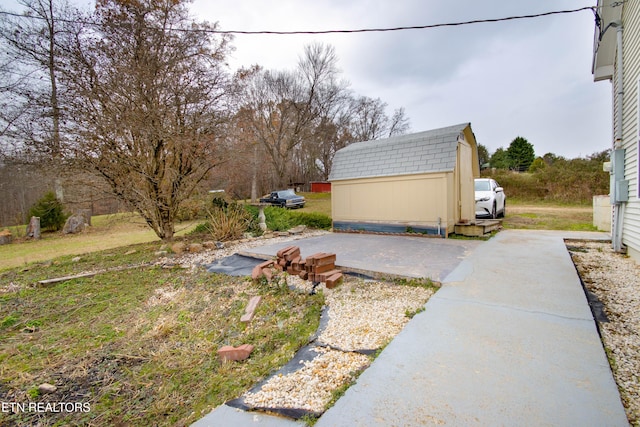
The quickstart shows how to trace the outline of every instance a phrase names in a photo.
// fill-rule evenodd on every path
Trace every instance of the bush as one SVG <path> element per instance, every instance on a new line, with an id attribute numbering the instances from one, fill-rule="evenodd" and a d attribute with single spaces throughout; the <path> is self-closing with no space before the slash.
<path id="1" fill-rule="evenodd" d="M 324 214 L 315 212 L 306 212 L 294 211 L 278 207 L 268 206 L 264 208 L 266 223 L 269 230 L 276 231 L 285 231 L 298 225 L 305 225 L 311 228 L 322 229 L 329 229 L 332 225 L 332 221 L 330 217 Z M 251 212 L 257 222 L 259 209 L 254 206 L 247 206 L 247 210 Z"/>
<path id="2" fill-rule="evenodd" d="M 57 231 L 63 228 L 68 216 L 64 212 L 62 203 L 58 200 L 53 192 L 48 192 L 29 209 L 29 217 L 35 216 L 40 218 L 40 225 L 43 230 Z"/>
<path id="3" fill-rule="evenodd" d="M 208 212 L 208 222 L 203 228 L 207 229 L 211 235 L 216 240 L 223 241 L 239 239 L 243 237 L 244 233 L 251 231 L 255 232 L 255 229 L 259 229 L 255 220 L 250 212 L 246 210 L 244 206 L 234 202 L 222 207 L 215 206 Z"/>
<path id="4" fill-rule="evenodd" d="M 186 200 L 181 203 L 176 214 L 176 219 L 179 221 L 187 221 L 206 218 L 207 213 L 206 210 L 206 201 L 198 198 L 191 198 Z"/>
<path id="5" fill-rule="evenodd" d="M 289 213 L 292 220 L 295 225 L 305 225 L 311 228 L 320 229 L 330 229 L 332 226 L 332 219 L 328 216 L 324 214 L 315 212 L 301 212 L 293 211 Z"/>
<path id="6" fill-rule="evenodd" d="M 526 201 L 549 201 L 558 203 L 581 204 L 590 204 L 594 195 L 609 194 L 609 173 L 602 171 L 602 162 L 607 160 L 606 153 L 598 153 L 586 158 L 578 158 L 569 160 L 559 157 L 551 158 L 549 162 L 543 160 L 535 162 L 529 173 L 519 173 L 505 170 L 483 171 L 482 175 L 494 178 L 503 187 L 508 198 L 514 198 Z"/>

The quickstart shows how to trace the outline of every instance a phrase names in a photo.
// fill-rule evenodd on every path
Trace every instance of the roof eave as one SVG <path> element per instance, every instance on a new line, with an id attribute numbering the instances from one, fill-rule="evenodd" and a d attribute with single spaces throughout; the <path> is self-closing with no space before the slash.
<path id="1" fill-rule="evenodd" d="M 416 172 L 403 173 L 383 174 L 378 175 L 356 176 L 347 177 L 333 178 L 329 177 L 329 182 L 360 180 L 380 178 L 412 176 L 436 174 L 451 173 L 455 170 L 451 168 L 445 168 L 440 170 L 435 170 Z"/>
<path id="2" fill-rule="evenodd" d="M 592 73 L 594 77 L 594 81 L 610 80 L 613 76 L 616 51 L 616 30 L 609 26 L 613 22 L 620 21 L 622 17 L 622 5 L 613 7 L 609 5 L 605 5 L 603 0 L 598 0 L 597 5 L 598 14 L 600 18 L 600 26 L 595 26 L 594 37 L 593 50 Z"/>

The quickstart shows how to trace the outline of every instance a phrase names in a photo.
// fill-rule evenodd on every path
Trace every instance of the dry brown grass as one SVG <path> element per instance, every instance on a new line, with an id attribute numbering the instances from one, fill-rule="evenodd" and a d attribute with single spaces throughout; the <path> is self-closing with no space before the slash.
<path id="1" fill-rule="evenodd" d="M 72 235 L 65 235 L 60 232 L 50 233 L 43 233 L 42 239 L 37 241 L 21 238 L 9 245 L 0 246 L 0 271 L 37 262 L 47 261 L 60 256 L 78 255 L 136 244 L 159 241 L 159 239 L 138 214 L 116 214 L 96 217 L 92 218 L 92 226 L 80 234 Z M 193 228 L 196 223 L 192 221 L 179 224 L 176 227 L 177 234 L 181 235 Z"/>
<path id="2" fill-rule="evenodd" d="M 583 205 L 565 206 L 549 204 L 536 204 L 514 203 L 508 200 L 507 207 L 507 214 L 503 222 L 504 228 L 535 229 L 564 230 L 585 231 L 597 231 L 593 224 L 593 208 Z"/>

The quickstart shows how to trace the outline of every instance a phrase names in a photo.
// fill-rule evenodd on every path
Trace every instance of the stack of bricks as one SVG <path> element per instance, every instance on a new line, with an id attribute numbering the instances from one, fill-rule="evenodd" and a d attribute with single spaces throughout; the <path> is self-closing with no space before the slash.
<path id="1" fill-rule="evenodd" d="M 324 282 L 327 288 L 331 289 L 342 282 L 343 275 L 335 266 L 336 255 L 329 253 L 317 253 L 308 257 L 307 257 L 303 265 L 303 270 L 298 273 L 301 278 L 313 282 Z"/>
<path id="2" fill-rule="evenodd" d="M 316 283 L 324 282 L 327 288 L 331 289 L 342 282 L 344 274 L 335 268 L 336 254 L 328 253 L 319 253 L 309 256 L 305 259 L 302 258 L 299 247 L 295 246 L 288 246 L 277 252 L 277 260 L 266 261 L 255 267 L 252 273 L 252 278 L 255 280 L 263 276 L 270 280 L 272 276 L 271 268 L 286 272 L 292 275 L 297 275 L 303 279 Z"/>

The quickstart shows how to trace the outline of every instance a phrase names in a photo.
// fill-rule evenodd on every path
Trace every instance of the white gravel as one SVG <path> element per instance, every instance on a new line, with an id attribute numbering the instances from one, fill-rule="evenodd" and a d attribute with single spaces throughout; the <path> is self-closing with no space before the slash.
<path id="1" fill-rule="evenodd" d="M 370 358 L 355 351 L 374 350 L 382 348 L 397 335 L 415 313 L 423 307 L 434 291 L 426 288 L 406 286 L 385 282 L 348 278 L 344 283 L 332 289 L 326 289 L 323 285 L 319 288 L 324 293 L 329 315 L 328 324 L 317 339 L 317 344 L 324 347 L 315 347 L 321 355 L 308 362 L 304 362 L 304 367 L 286 375 L 273 376 L 257 393 L 248 393 L 243 397 L 246 404 L 256 407 L 279 408 L 297 408 L 321 414 L 331 401 L 333 391 L 346 385 L 354 380 L 358 372 L 366 368 L 370 362 Z M 288 276 L 288 284 L 308 292 L 311 288 L 311 284 L 294 276 Z"/>
<path id="2" fill-rule="evenodd" d="M 314 351 L 320 353 L 310 361 L 301 362 L 303 366 L 291 374 L 274 376 L 256 393 L 246 393 L 244 399 L 247 404 L 257 407 L 270 408 L 296 408 L 318 413 L 323 412 L 327 404 L 331 399 L 333 391 L 350 382 L 354 379 L 356 373 L 369 366 L 370 360 L 366 355 L 350 352 L 344 352 L 323 347 L 315 347 Z"/>
<path id="3" fill-rule="evenodd" d="M 603 340 L 630 424 L 636 426 L 640 426 L 640 266 L 628 257 L 614 252 L 609 243 L 570 241 L 568 245 L 581 277 L 587 287 L 604 305 L 604 310 L 610 322 L 600 324 Z"/>

